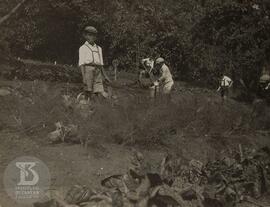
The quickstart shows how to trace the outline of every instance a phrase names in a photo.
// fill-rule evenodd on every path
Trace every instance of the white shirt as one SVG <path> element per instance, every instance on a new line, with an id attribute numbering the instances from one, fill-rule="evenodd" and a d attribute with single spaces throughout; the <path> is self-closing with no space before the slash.
<path id="1" fill-rule="evenodd" d="M 86 41 L 79 49 L 79 61 L 78 65 L 80 66 L 86 64 L 91 64 L 104 65 L 103 61 L 102 48 L 97 45 L 96 44 L 92 45 Z"/>
<path id="2" fill-rule="evenodd" d="M 144 67 L 147 71 L 148 72 L 150 73 L 154 67 L 154 61 L 149 58 L 144 58 L 146 59 L 142 59 L 141 63 L 142 63 Z"/>
<path id="3" fill-rule="evenodd" d="M 161 77 L 159 79 L 160 81 L 164 81 L 164 83 L 170 82 L 173 81 L 171 72 L 170 71 L 167 65 L 163 64 L 160 70 L 161 72 Z"/>
<path id="4" fill-rule="evenodd" d="M 223 76 L 223 77 L 221 81 L 221 86 L 223 87 L 227 87 L 231 86 L 232 80 L 227 76 Z"/>

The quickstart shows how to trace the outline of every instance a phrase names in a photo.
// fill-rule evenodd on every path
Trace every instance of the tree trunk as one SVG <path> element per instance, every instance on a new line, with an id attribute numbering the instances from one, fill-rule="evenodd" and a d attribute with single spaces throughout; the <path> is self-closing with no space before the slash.
<path id="1" fill-rule="evenodd" d="M 23 0 L 15 6 L 8 14 L 0 18 L 0 26 L 7 20 L 15 13 L 17 12 L 17 10 L 28 0 Z"/>

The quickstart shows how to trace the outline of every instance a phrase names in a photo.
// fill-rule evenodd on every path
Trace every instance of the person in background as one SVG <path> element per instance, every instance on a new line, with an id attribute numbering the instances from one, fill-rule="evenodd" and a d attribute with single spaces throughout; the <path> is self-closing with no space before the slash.
<path id="1" fill-rule="evenodd" d="M 218 93 L 220 91 L 221 96 L 222 100 L 224 100 L 228 97 L 229 93 L 229 89 L 232 85 L 233 83 L 232 79 L 227 76 L 223 74 L 222 73 L 218 89 L 217 88 Z"/>
<path id="2" fill-rule="evenodd" d="M 149 86 L 150 94 L 150 98 L 155 98 L 157 95 L 159 89 L 158 84 L 158 83 L 155 79 L 153 72 L 154 66 L 154 60 L 150 58 L 145 58 L 141 60 L 141 63 L 143 67 L 143 70 L 140 71 L 139 76 L 139 81 L 141 84 L 143 83 L 142 78 L 148 78 L 150 82 L 150 88 Z"/>
<path id="3" fill-rule="evenodd" d="M 84 85 L 85 85 L 84 90 L 86 98 L 92 100 L 90 99 L 94 99 L 95 96 L 101 96 L 106 98 L 108 94 L 104 91 L 103 82 L 103 77 L 104 77 L 106 81 L 111 82 L 110 81 L 106 74 L 105 74 L 103 66 L 104 66 L 103 60 L 103 56 L 101 47 L 96 44 L 97 35 L 98 31 L 94 27 L 90 26 L 86 26 L 83 32 L 83 35 L 86 41 L 85 42 L 79 49 L 79 62 L 78 64 L 81 71 Z"/>
<path id="4" fill-rule="evenodd" d="M 264 66 L 262 70 L 262 74 L 259 79 L 259 94 L 262 98 L 267 96 L 267 93 L 270 88 L 270 71 L 268 65 L 268 64 Z"/>
<path id="5" fill-rule="evenodd" d="M 153 75 L 154 62 L 154 60 L 150 58 L 145 58 L 141 60 L 141 63 L 143 67 L 143 70 L 140 71 L 139 76 L 139 81 L 143 80 L 142 79 L 142 76 L 146 76 L 144 77 L 148 78 L 153 81 L 154 80 Z"/>
<path id="6" fill-rule="evenodd" d="M 171 72 L 170 71 L 169 67 L 165 64 L 165 60 L 161 57 L 160 57 L 155 60 L 155 66 L 158 71 L 159 71 L 160 75 L 160 76 L 157 80 L 161 88 L 162 93 L 167 96 L 170 101 L 171 95 L 171 91 L 174 84 L 174 83 Z"/>

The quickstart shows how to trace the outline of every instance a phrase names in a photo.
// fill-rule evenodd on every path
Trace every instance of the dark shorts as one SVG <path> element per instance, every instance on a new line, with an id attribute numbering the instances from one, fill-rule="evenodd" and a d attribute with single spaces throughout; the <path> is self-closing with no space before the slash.
<path id="1" fill-rule="evenodd" d="M 221 92 L 221 97 L 228 96 L 229 92 L 229 88 L 227 87 L 221 87 L 220 94 Z"/>

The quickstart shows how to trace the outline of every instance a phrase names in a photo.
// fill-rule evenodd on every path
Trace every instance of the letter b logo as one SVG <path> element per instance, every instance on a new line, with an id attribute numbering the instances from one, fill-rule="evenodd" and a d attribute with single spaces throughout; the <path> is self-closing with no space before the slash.
<path id="1" fill-rule="evenodd" d="M 39 180 L 39 176 L 37 172 L 33 169 L 36 165 L 36 163 L 34 162 L 16 162 L 16 168 L 17 166 L 20 170 L 20 180 L 18 184 L 16 185 L 21 186 L 32 186 L 37 184 Z"/>

